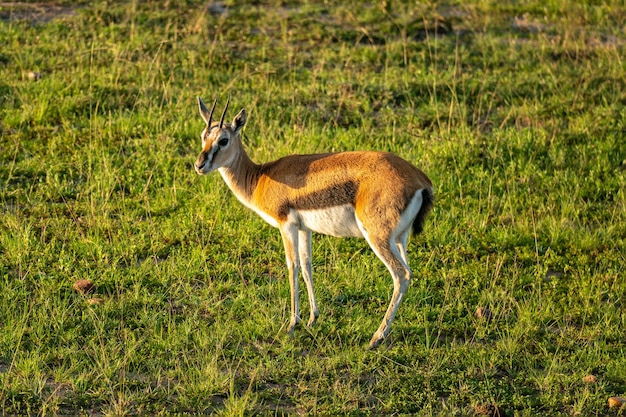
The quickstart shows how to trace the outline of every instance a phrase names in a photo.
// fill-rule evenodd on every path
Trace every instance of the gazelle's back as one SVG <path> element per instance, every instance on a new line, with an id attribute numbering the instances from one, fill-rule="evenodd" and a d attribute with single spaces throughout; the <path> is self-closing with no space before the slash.
<path id="1" fill-rule="evenodd" d="M 252 199 L 265 212 L 283 221 L 293 209 L 298 212 L 335 210 L 335 214 L 341 214 L 342 207 L 349 211 L 376 216 L 376 205 L 386 205 L 386 211 L 399 215 L 406 207 L 418 189 L 433 187 L 429 179 L 420 170 L 401 158 L 391 153 L 368 151 L 305 155 L 292 155 L 262 165 L 260 177 Z M 337 236 L 356 236 L 361 237 L 361 233 L 345 234 L 320 232 Z M 339 216 L 337 221 L 346 221 L 345 216 Z M 332 217 L 326 216 L 327 221 Z"/>

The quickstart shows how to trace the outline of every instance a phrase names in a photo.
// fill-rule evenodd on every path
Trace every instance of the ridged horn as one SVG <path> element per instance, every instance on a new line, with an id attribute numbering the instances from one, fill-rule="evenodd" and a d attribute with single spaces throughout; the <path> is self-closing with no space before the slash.
<path id="1" fill-rule="evenodd" d="M 219 123 L 220 130 L 223 126 L 223 124 L 224 118 L 225 116 L 229 105 L 230 97 L 229 95 L 228 98 L 220 120 L 220 125 Z"/>
<path id="2" fill-rule="evenodd" d="M 216 98 L 213 103 L 212 108 L 209 115 L 209 122 L 207 124 L 209 129 L 212 121 L 212 116 L 214 112 L 216 106 L 217 100 L 217 98 Z"/>

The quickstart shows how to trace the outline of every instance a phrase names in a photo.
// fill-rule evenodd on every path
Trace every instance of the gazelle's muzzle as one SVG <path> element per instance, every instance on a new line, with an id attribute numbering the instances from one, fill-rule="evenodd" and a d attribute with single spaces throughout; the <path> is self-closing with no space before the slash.
<path id="1" fill-rule="evenodd" d="M 202 175 L 207 173 L 211 171 L 206 169 L 208 164 L 210 164 L 209 157 L 209 152 L 202 152 L 199 156 L 194 165 L 196 172 L 201 175 Z"/>

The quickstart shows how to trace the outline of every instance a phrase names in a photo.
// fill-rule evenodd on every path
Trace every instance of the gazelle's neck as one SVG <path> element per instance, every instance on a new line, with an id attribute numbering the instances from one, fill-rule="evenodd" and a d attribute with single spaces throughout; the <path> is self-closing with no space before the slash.
<path id="1" fill-rule="evenodd" d="M 227 166 L 221 167 L 218 170 L 225 182 L 239 200 L 245 204 L 248 205 L 259 180 L 260 174 L 260 166 L 252 161 L 240 144 L 241 148 L 234 160 Z"/>

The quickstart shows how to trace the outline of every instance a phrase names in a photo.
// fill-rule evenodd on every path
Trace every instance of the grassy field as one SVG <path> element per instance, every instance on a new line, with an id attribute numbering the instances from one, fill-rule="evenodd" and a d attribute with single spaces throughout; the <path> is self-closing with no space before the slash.
<path id="1" fill-rule="evenodd" d="M 626 6 L 620 1 L 533 0 L 505 2 L 494 0 L 415 2 L 247 1 L 203 1 L 0 4 L 0 414 L 120 415 L 186 413 L 255 414 L 412 414 L 422 416 L 609 416 L 626 414 L 607 405 L 608 397 L 626 395 Z M 389 273 L 363 240 L 314 237 L 313 270 L 321 316 L 313 330 L 298 328 L 292 338 L 285 334 L 289 311 L 289 289 L 280 234 L 236 201 L 218 174 L 199 178 L 193 170 L 203 124 L 194 101 L 199 94 L 208 102 L 231 95 L 229 121 L 242 106 L 250 113 L 243 137 L 250 155 L 257 163 L 289 154 L 366 149 L 391 150 L 423 169 L 435 183 L 436 203 L 423 234 L 409 243 L 409 258 L 415 277 L 400 308 L 391 336 L 376 352 L 366 349 L 392 295 Z M 77 279 L 92 280 L 96 290 L 84 296 L 71 288 Z M 481 317 L 474 315 L 478 307 L 489 311 Z M 305 294 L 302 314 L 309 314 Z"/>

